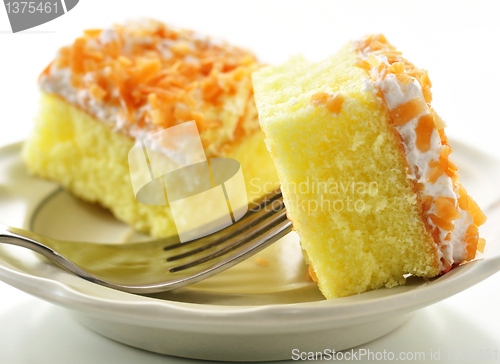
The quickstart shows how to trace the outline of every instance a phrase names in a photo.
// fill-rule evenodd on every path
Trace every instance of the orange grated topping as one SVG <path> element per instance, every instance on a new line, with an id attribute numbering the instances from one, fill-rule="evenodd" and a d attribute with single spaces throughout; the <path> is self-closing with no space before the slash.
<path id="1" fill-rule="evenodd" d="M 67 62 L 70 66 L 73 73 L 73 83 L 78 82 L 75 79 L 75 74 L 79 74 L 85 72 L 84 63 L 84 52 L 86 44 L 86 38 L 77 38 L 74 42 L 72 48 L 70 48 L 69 57 Z"/>
<path id="2" fill-rule="evenodd" d="M 432 114 L 435 126 L 436 129 L 441 130 L 445 128 L 446 126 L 446 124 L 442 118 L 437 114 L 433 108 L 429 108 L 431 113 Z"/>
<path id="3" fill-rule="evenodd" d="M 326 104 L 327 100 L 332 97 L 329 93 L 321 91 L 319 91 L 312 95 L 310 99 L 310 104 L 313 105 L 322 105 Z"/>
<path id="4" fill-rule="evenodd" d="M 418 80 L 422 88 L 427 86 L 428 88 L 432 87 L 432 84 L 428 75 L 428 73 L 426 70 L 422 70 L 423 72 L 418 78 Z"/>
<path id="5" fill-rule="evenodd" d="M 428 165 L 430 165 L 428 166 L 432 168 L 438 166 L 439 166 L 439 161 L 434 161 L 434 159 L 431 159 L 431 160 Z"/>
<path id="6" fill-rule="evenodd" d="M 257 257 L 255 261 L 257 265 L 264 267 L 268 267 L 269 265 L 269 260 L 266 259 L 261 257 Z"/>
<path id="7" fill-rule="evenodd" d="M 401 82 L 406 85 L 412 82 L 413 81 L 412 77 L 405 73 L 396 73 L 396 78 Z"/>
<path id="8" fill-rule="evenodd" d="M 405 65 L 404 62 L 399 61 L 397 62 L 393 62 L 389 68 L 388 66 L 388 70 L 393 73 L 403 73 L 405 69 Z"/>
<path id="9" fill-rule="evenodd" d="M 371 35 L 366 37 L 362 40 L 355 43 L 355 49 L 363 55 L 368 57 L 368 61 L 361 57 L 357 57 L 353 65 L 368 71 L 374 67 L 379 67 L 379 73 L 384 67 L 384 73 L 381 74 L 382 80 L 385 76 L 385 72 L 394 73 L 399 80 L 406 84 L 412 81 L 411 77 L 415 77 L 421 85 L 424 94 L 425 102 L 430 103 L 432 99 L 432 95 L 430 89 L 432 85 L 429 77 L 427 71 L 418 68 L 410 62 L 401 56 L 402 52 L 397 51 L 395 47 L 388 42 L 384 35 L 380 34 L 376 35 Z M 380 67 L 380 63 L 375 56 L 382 55 L 386 57 L 390 65 L 388 68 L 384 63 Z M 371 68 L 367 64 L 370 63 Z"/>
<path id="10" fill-rule="evenodd" d="M 339 114 L 345 99 L 343 95 L 339 93 L 332 95 L 326 92 L 320 91 L 312 95 L 310 99 L 310 104 L 317 107 L 318 106 L 323 105 L 331 112 L 335 114 Z"/>
<path id="11" fill-rule="evenodd" d="M 440 176 L 444 173 L 444 170 L 438 166 L 437 166 L 433 168 L 432 169 L 429 173 L 428 178 L 428 182 L 433 183 L 435 183 Z"/>
<path id="12" fill-rule="evenodd" d="M 360 57 L 357 57 L 354 63 L 354 66 L 365 70 L 368 71 L 371 69 L 371 63 L 365 60 Z"/>
<path id="13" fill-rule="evenodd" d="M 396 51 L 396 48 L 390 44 L 389 44 L 387 40 L 383 34 L 379 34 L 375 35 L 371 35 L 366 37 L 362 40 L 356 43 L 356 48 L 363 53 L 371 52 L 382 49 L 386 50 Z"/>
<path id="14" fill-rule="evenodd" d="M 387 75 L 387 67 L 385 63 L 379 63 L 378 68 L 378 72 L 377 72 L 381 80 L 384 80 Z M 375 74 L 372 76 L 375 77 Z"/>
<path id="15" fill-rule="evenodd" d="M 339 114 L 341 110 L 344 100 L 345 100 L 342 94 L 337 94 L 332 98 L 327 101 L 325 107 L 331 112 L 335 114 Z"/>
<path id="16" fill-rule="evenodd" d="M 99 101 L 102 101 L 107 94 L 107 92 L 97 84 L 91 84 L 89 87 L 89 92 L 94 98 L 95 99 Z"/>
<path id="17" fill-rule="evenodd" d="M 437 216 L 448 222 L 453 221 L 461 217 L 461 215 L 456 207 L 454 199 L 446 197 L 439 196 L 436 200 L 436 208 Z"/>
<path id="18" fill-rule="evenodd" d="M 484 253 L 485 243 L 486 245 L 486 240 L 483 238 L 479 238 L 477 244 L 477 251 L 481 252 L 479 253 Z"/>
<path id="19" fill-rule="evenodd" d="M 86 29 L 88 30 L 84 30 L 84 34 L 89 37 L 96 37 L 100 35 L 102 30 L 100 29 Z"/>
<path id="20" fill-rule="evenodd" d="M 487 219 L 485 215 L 481 210 L 475 201 L 469 196 L 468 197 L 469 211 L 473 217 L 474 225 L 478 227 L 484 224 L 485 223 Z"/>
<path id="21" fill-rule="evenodd" d="M 467 252 L 468 254 L 466 259 L 471 260 L 475 258 L 478 245 L 479 235 L 477 226 L 473 224 L 471 224 L 467 229 L 466 233 L 466 237 L 465 239 L 467 243 Z"/>
<path id="22" fill-rule="evenodd" d="M 441 141 L 442 145 L 449 145 L 448 142 L 448 140 L 445 132 L 444 129 L 442 129 L 438 130 L 438 131 Z"/>
<path id="23" fill-rule="evenodd" d="M 452 161 L 448 159 L 448 168 L 445 172 L 447 175 L 453 179 L 456 175 L 458 168 Z"/>
<path id="24" fill-rule="evenodd" d="M 452 152 L 452 148 L 449 146 L 444 146 L 444 147 L 441 151 L 439 158 L 439 162 L 442 169 L 445 170 L 448 168 L 449 156 Z"/>
<path id="25" fill-rule="evenodd" d="M 449 160 L 449 156 L 453 150 L 449 145 L 445 145 L 441 151 L 439 159 L 440 163 L 439 165 L 442 170 L 450 177 L 454 177 L 456 175 L 456 171 L 458 170 L 457 166 L 452 162 Z"/>
<path id="26" fill-rule="evenodd" d="M 424 152 L 428 151 L 430 149 L 431 137 L 432 133 L 434 129 L 434 123 L 432 115 L 426 114 L 419 118 L 418 123 L 415 129 L 416 135 L 416 144 L 417 148 Z"/>
<path id="27" fill-rule="evenodd" d="M 444 230 L 449 231 L 453 231 L 454 229 L 454 225 L 453 223 L 442 218 L 436 215 L 431 213 L 429 216 L 434 224 L 435 225 L 438 227 L 442 228 Z"/>
<path id="28" fill-rule="evenodd" d="M 430 86 L 426 86 L 422 87 L 422 92 L 426 103 L 429 104 L 431 103 L 432 99 L 432 93 L 430 89 Z"/>
<path id="29" fill-rule="evenodd" d="M 306 273 L 307 278 L 315 282 L 318 282 L 318 279 L 314 270 L 311 264 L 309 264 Z"/>
<path id="30" fill-rule="evenodd" d="M 457 183 L 458 187 L 458 193 L 460 197 L 458 199 L 458 203 L 460 208 L 465 211 L 469 210 L 468 194 L 467 193 L 465 189 L 461 184 L 460 182 Z"/>
<path id="31" fill-rule="evenodd" d="M 454 199 L 442 197 L 420 196 L 423 211 L 427 213 L 434 202 L 436 203 L 436 214 L 427 214 L 436 227 L 449 231 L 453 231 L 454 225 L 451 221 L 458 219 L 461 215 L 458 208 L 469 212 L 472 216 L 475 223 L 471 226 L 478 227 L 486 221 L 486 217 L 477 204 L 467 193 L 458 180 L 457 166 L 449 159 L 452 149 L 449 145 L 445 130 L 446 124 L 443 120 L 430 106 L 432 99 L 432 84 L 427 71 L 418 68 L 402 57 L 400 53 L 387 41 L 383 35 L 373 35 L 355 43 L 355 48 L 360 54 L 353 65 L 370 72 L 371 79 L 375 81 L 382 80 L 391 72 L 403 84 L 407 84 L 415 79 L 420 83 L 425 102 L 415 99 L 390 111 L 390 116 L 395 126 L 402 126 L 419 115 L 427 108 L 430 113 L 419 118 L 416 128 L 416 146 L 420 151 L 425 152 L 429 150 L 433 129 L 437 130 L 443 147 L 438 161 L 431 160 L 429 164 L 430 170 L 427 179 L 429 183 L 436 183 L 440 176 L 445 175 L 450 178 L 455 191 L 457 191 L 457 205 Z M 476 249 L 484 248 L 484 240 L 478 238 L 477 228 L 468 227 L 468 259 L 474 259 Z M 431 231 L 434 241 L 439 244 L 439 229 L 435 228 Z M 388 59 L 389 66 L 375 58 L 380 55 L 384 56 Z M 416 190 L 420 195 L 426 189 L 416 183 Z M 480 240 L 482 245 L 478 244 L 478 240 Z"/>
<path id="32" fill-rule="evenodd" d="M 415 98 L 396 108 L 390 111 L 391 118 L 395 126 L 401 126 L 405 124 L 419 115 L 424 111 L 425 105 L 419 98 Z"/>
<path id="33" fill-rule="evenodd" d="M 151 20 L 147 20 L 134 23 L 130 23 L 125 26 L 116 25 L 110 30 L 91 29 L 86 31 L 69 46 L 63 47 L 49 69 L 45 70 L 40 77 L 51 78 L 50 70 L 69 67 L 71 71 L 71 83 L 78 90 L 87 90 L 96 101 L 119 108 L 119 113 L 128 123 L 143 126 L 147 124 L 155 125 L 159 128 L 166 128 L 198 117 L 197 122 L 202 139 L 204 129 L 217 128 L 222 126 L 221 122 L 206 116 L 213 113 L 213 108 L 219 108 L 223 97 L 236 94 L 240 82 L 250 83 L 250 75 L 258 66 L 256 59 L 251 53 L 228 44 L 201 37 L 189 30 L 175 30 L 162 23 Z"/>
<path id="34" fill-rule="evenodd" d="M 425 212 L 429 210 L 430 209 L 432 204 L 434 200 L 433 196 L 427 195 L 425 195 L 421 197 L 422 207 Z"/>
<path id="35" fill-rule="evenodd" d="M 380 61 L 374 56 L 376 55 L 370 54 L 368 58 L 369 61 L 372 67 L 379 67 L 380 65 Z"/>
<path id="36" fill-rule="evenodd" d="M 417 182 L 419 183 L 416 183 L 415 187 L 417 191 L 421 191 L 421 192 L 425 190 L 425 185 L 423 183 Z"/>

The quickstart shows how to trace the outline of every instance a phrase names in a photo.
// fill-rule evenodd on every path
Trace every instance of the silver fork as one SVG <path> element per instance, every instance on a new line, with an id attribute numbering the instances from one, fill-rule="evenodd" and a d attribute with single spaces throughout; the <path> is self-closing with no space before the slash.
<path id="1" fill-rule="evenodd" d="M 0 225 L 0 243 L 15 245 L 27 248 L 44 256 L 56 264 L 89 281 L 115 289 L 132 293 L 152 293 L 170 290 L 200 281 L 225 270 L 246 259 L 270 245 L 291 231 L 293 226 L 286 216 L 286 212 L 281 191 L 277 190 L 258 201 L 258 207 L 250 208 L 246 215 L 232 225 L 210 235 L 181 244 L 178 238 L 174 237 L 143 243 L 123 244 L 119 245 L 79 242 L 61 241 L 42 236 L 29 231 Z"/>

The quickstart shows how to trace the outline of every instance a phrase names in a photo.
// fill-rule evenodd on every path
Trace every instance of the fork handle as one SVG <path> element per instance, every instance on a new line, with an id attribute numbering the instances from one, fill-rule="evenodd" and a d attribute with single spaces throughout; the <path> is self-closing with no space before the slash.
<path id="1" fill-rule="evenodd" d="M 42 241 L 50 242 L 53 239 L 49 239 L 32 232 L 17 228 L 5 226 L 0 224 L 0 243 L 18 246 L 28 249 L 40 254 L 62 267 L 84 278 L 93 282 L 100 283 L 103 281 L 91 275 L 70 261 L 53 249 L 41 242 Z"/>

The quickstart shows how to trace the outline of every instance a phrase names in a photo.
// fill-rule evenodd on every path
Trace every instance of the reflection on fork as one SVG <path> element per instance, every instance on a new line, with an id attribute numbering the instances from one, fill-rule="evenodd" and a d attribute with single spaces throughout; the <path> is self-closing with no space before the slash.
<path id="1" fill-rule="evenodd" d="M 50 260 L 85 279 L 112 288 L 133 293 L 149 293 L 167 291 L 200 281 L 225 270 L 246 259 L 283 237 L 292 230 L 292 223 L 288 220 L 280 189 L 276 190 L 250 206 L 246 215 L 232 225 L 213 234 L 183 243 L 176 236 L 149 242 L 117 245 L 81 242 L 62 241 L 45 237 L 25 230 L 3 226 L 0 231 L 0 242 L 24 247 L 41 254 Z"/>

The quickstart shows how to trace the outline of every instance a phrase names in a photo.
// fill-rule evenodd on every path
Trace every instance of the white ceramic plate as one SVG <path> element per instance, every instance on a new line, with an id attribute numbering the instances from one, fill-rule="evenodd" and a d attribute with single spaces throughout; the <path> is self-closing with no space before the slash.
<path id="1" fill-rule="evenodd" d="M 120 342 L 155 352 L 198 359 L 252 361 L 290 359 L 293 349 L 298 348 L 302 351 L 322 351 L 327 348 L 342 350 L 362 344 L 386 334 L 400 325 L 416 310 L 442 300 L 471 286 L 500 270 L 500 203 L 495 203 L 500 196 L 497 186 L 500 179 L 500 162 L 455 141 L 454 161 L 459 165 L 463 181 L 468 190 L 487 211 L 489 219 L 481 232 L 488 242 L 485 253 L 479 260 L 461 266 L 439 278 L 427 281 L 410 277 L 407 285 L 389 289 L 382 289 L 326 302 L 313 283 L 305 279 L 305 268 L 296 235 L 291 234 L 258 255 L 270 261 L 267 267 L 259 266 L 255 257 L 203 282 L 171 292 L 146 297 L 119 292 L 93 284 L 70 274 L 31 252 L 18 247 L 0 246 L 0 279 L 28 293 L 67 308 L 78 321 L 95 331 Z M 19 157 L 20 143 L 0 149 L 0 222 L 8 225 L 30 228 L 40 233 L 59 239 L 118 242 L 144 240 L 148 238 L 134 233 L 99 207 L 83 203 L 60 189 L 55 184 L 28 176 Z"/>

